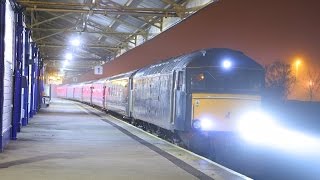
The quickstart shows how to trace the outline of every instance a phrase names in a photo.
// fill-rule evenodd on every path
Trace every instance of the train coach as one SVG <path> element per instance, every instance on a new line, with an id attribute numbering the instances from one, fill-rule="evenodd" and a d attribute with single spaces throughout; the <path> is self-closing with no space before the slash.
<path id="1" fill-rule="evenodd" d="M 264 71 L 263 67 L 241 52 L 228 49 L 217 48 L 201 50 L 163 61 L 137 70 L 94 82 L 83 83 L 82 87 L 83 101 L 103 108 L 115 112 L 131 119 L 132 123 L 142 127 L 147 130 L 169 138 L 175 142 L 180 142 L 185 146 L 196 151 L 201 147 L 216 148 L 216 143 L 217 137 L 235 132 L 241 116 L 247 112 L 252 111 L 260 107 L 261 101 L 261 93 L 264 86 Z M 100 96 L 99 103 L 93 102 L 93 96 Z M 64 97 L 65 90 L 61 90 L 61 97 Z M 78 85 L 67 85 L 62 87 L 74 87 Z M 98 91 L 101 93 L 94 95 L 93 91 Z M 67 98 L 74 99 L 74 97 L 68 97 Z M 212 152 L 218 152 L 213 149 Z M 105 84 L 97 86 L 97 84 Z"/>

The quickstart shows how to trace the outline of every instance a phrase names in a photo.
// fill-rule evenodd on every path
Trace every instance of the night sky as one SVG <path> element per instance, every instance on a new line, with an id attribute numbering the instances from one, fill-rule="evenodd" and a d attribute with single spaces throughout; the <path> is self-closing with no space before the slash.
<path id="1" fill-rule="evenodd" d="M 302 59 L 303 62 L 299 70 L 301 75 L 310 67 L 316 67 L 320 66 L 320 1 L 316 0 L 270 0 L 266 1 L 256 0 L 222 0 L 218 3 L 207 7 L 188 18 L 177 25 L 140 46 L 129 51 L 111 62 L 106 64 L 104 68 L 104 76 L 108 76 L 135 69 L 151 64 L 160 60 L 199 49 L 215 47 L 222 48 L 229 48 L 239 50 L 256 60 L 262 64 L 267 64 L 275 60 L 281 60 L 291 63 L 298 57 Z M 97 76 L 86 75 L 82 80 L 86 80 L 100 78 Z"/>

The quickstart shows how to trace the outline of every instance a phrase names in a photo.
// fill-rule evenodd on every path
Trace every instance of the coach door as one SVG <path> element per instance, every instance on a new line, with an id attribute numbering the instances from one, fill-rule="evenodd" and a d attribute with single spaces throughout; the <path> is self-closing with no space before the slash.
<path id="1" fill-rule="evenodd" d="M 92 103 L 93 101 L 93 95 L 94 87 L 92 85 L 90 88 L 90 105 L 94 104 Z"/>
<path id="2" fill-rule="evenodd" d="M 106 87 L 107 86 L 103 85 L 103 96 L 102 100 L 103 100 L 102 104 L 104 109 L 106 108 Z"/>
<path id="3" fill-rule="evenodd" d="M 185 82 L 185 71 L 175 71 L 174 76 L 175 82 L 174 80 L 173 101 L 174 102 L 173 109 L 173 117 L 174 122 L 173 123 L 175 127 L 175 129 L 180 130 L 184 130 L 185 124 L 186 105 L 186 101 Z"/>
<path id="4" fill-rule="evenodd" d="M 176 116 L 175 123 L 175 128 L 179 130 L 184 130 L 185 125 L 186 105 L 186 95 L 185 76 L 185 71 L 178 71 L 178 75 L 176 81 L 176 87 L 177 85 L 176 92 L 176 105 L 175 112 Z"/>

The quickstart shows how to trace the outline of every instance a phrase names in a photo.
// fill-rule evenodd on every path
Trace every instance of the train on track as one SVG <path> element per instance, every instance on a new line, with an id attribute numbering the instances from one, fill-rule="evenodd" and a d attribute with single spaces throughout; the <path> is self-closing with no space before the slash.
<path id="1" fill-rule="evenodd" d="M 126 118 L 132 123 L 173 142 L 177 143 L 199 153 L 203 153 L 202 149 L 210 149 L 209 153 L 212 159 L 218 156 L 219 149 L 225 141 L 225 136 L 233 135 L 236 130 L 238 122 L 246 112 L 259 108 L 261 104 L 261 96 L 264 85 L 264 70 L 262 66 L 241 52 L 229 49 L 218 48 L 199 50 L 191 53 L 168 59 L 152 65 L 147 66 L 137 70 L 94 81 L 62 85 L 56 88 L 58 97 L 80 101 L 105 110 L 114 112 Z"/>

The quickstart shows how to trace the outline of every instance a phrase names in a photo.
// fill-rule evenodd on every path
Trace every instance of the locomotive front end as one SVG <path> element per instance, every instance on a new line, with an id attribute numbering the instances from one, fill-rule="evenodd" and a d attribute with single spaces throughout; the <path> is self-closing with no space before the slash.
<path id="1" fill-rule="evenodd" d="M 261 96 L 264 85 L 264 72 L 260 65 L 247 59 L 242 56 L 238 58 L 234 55 L 234 60 L 223 60 L 218 61 L 212 66 L 201 66 L 189 68 L 187 71 L 187 84 L 188 90 L 191 95 L 191 127 L 193 130 L 205 132 L 235 132 L 238 128 L 239 122 L 243 116 L 249 112 L 254 112 L 261 108 Z"/>
<path id="2" fill-rule="evenodd" d="M 226 94 L 202 93 L 192 93 L 192 118 L 191 125 L 194 130 L 204 131 L 227 132 L 233 132 L 238 129 L 237 125 L 238 125 L 241 118 L 246 112 L 254 109 L 261 106 L 261 96 L 256 95 Z"/>
<path id="3" fill-rule="evenodd" d="M 189 105 L 190 113 L 186 113 L 190 117 L 189 121 L 190 133 L 188 137 L 189 148 L 201 154 L 208 153 L 210 157 L 216 160 L 217 157 L 222 157 L 230 151 L 225 149 L 237 149 L 239 129 L 240 125 L 242 130 L 246 130 L 246 127 L 253 127 L 251 126 L 245 126 L 247 122 L 260 121 L 255 117 L 247 117 L 248 112 L 257 112 L 261 109 L 262 93 L 264 86 L 264 68 L 260 65 L 250 58 L 240 52 L 227 50 L 210 51 L 204 53 L 189 64 L 186 70 L 186 88 L 189 95 Z M 243 120 L 243 117 L 250 119 Z"/>

